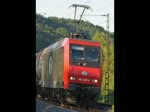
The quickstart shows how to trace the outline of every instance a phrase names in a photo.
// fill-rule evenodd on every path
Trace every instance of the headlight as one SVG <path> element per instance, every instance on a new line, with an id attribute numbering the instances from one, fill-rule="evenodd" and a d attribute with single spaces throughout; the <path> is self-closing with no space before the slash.
<path id="1" fill-rule="evenodd" d="M 73 77 L 70 77 L 70 80 L 73 80 Z"/>
<path id="2" fill-rule="evenodd" d="M 97 83 L 99 81 L 96 79 L 92 79 L 92 83 L 93 82 Z"/>
<path id="3" fill-rule="evenodd" d="M 95 83 L 99 82 L 97 81 L 99 80 L 95 79 Z"/>
<path id="4" fill-rule="evenodd" d="M 73 77 L 70 77 L 70 80 L 75 80 L 77 78 Z"/>

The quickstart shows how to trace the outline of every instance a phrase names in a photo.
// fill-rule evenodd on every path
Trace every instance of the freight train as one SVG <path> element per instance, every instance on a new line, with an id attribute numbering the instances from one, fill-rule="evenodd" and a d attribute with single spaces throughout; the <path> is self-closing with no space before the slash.
<path id="1" fill-rule="evenodd" d="M 84 101 L 88 101 L 95 100 L 95 99 L 100 92 L 101 87 L 102 75 L 102 51 L 100 43 L 95 41 L 90 40 L 86 40 L 82 35 L 77 34 L 70 37 L 66 37 L 56 42 L 36 53 L 36 82 L 37 94 L 40 94 L 43 98 L 47 97 L 50 100 L 56 100 L 63 103 L 67 102 L 74 103 L 78 104 Z"/>

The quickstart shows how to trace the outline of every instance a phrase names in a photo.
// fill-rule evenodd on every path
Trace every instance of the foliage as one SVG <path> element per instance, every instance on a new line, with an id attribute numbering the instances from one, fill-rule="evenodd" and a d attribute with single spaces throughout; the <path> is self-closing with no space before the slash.
<path id="1" fill-rule="evenodd" d="M 114 112 L 114 107 L 115 107 L 113 103 L 112 108 L 111 110 L 108 110 L 108 112 Z"/>
<path id="2" fill-rule="evenodd" d="M 67 36 L 65 37 L 69 36 L 69 35 L 66 29 L 62 27 L 60 27 L 56 29 L 56 33 L 61 37 L 61 36 L 63 37 Z"/>
<path id="3" fill-rule="evenodd" d="M 103 61 L 102 59 L 103 64 L 101 65 L 103 65 L 102 68 L 102 79 L 101 92 L 99 96 L 99 100 L 100 102 L 104 102 L 105 88 L 105 73 L 108 72 L 109 74 L 109 102 L 113 104 L 114 104 L 114 44 L 112 43 L 108 43 L 108 48 L 107 47 L 107 41 L 105 33 L 96 32 L 93 38 L 92 39 L 92 40 L 100 42 L 100 44 L 102 48 L 102 57 Z M 108 42 L 112 39 L 110 38 L 108 38 Z"/>

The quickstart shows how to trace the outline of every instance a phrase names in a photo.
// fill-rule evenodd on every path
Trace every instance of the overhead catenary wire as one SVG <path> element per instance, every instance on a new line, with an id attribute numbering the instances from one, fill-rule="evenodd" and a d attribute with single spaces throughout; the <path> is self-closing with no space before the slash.
<path id="1" fill-rule="evenodd" d="M 86 4 L 92 1 L 90 0 L 85 3 L 83 4 Z"/>
<path id="2" fill-rule="evenodd" d="M 104 21 L 103 21 L 97 24 L 101 24 L 107 22 L 107 20 L 106 20 Z M 113 17 L 108 20 L 115 19 Z"/>
<path id="3" fill-rule="evenodd" d="M 105 9 L 112 8 L 112 3 L 108 5 L 95 11 L 92 11 L 95 13 L 93 15 L 90 13 L 89 13 L 85 15 L 83 15 L 85 20 L 86 17 L 84 16 L 87 16 L 87 18 L 91 16 L 101 16 L 100 14 L 96 14 L 96 13 Z M 101 23 L 107 22 L 105 21 L 107 20 L 100 22 Z M 111 18 L 108 20 L 112 19 L 114 18 Z M 107 10 L 107 12 L 108 12 L 108 11 Z M 91 15 L 90 16 L 90 14 L 91 14 Z"/>
<path id="4" fill-rule="evenodd" d="M 96 12 L 100 11 L 104 9 L 111 8 L 113 6 L 109 6 L 113 4 L 111 4 L 108 5 L 95 11 Z"/>
<path id="5" fill-rule="evenodd" d="M 99 15 L 82 15 L 85 16 L 104 16 L 101 14 L 97 14 Z M 97 23 L 100 24 L 107 22 L 107 20 L 104 20 L 104 21 Z M 110 18 L 108 20 L 114 19 L 114 17 Z M 84 19 L 85 19 L 85 18 L 84 17 Z"/>
<path id="6" fill-rule="evenodd" d="M 89 21 L 87 20 L 83 17 L 82 17 L 85 21 Z"/>

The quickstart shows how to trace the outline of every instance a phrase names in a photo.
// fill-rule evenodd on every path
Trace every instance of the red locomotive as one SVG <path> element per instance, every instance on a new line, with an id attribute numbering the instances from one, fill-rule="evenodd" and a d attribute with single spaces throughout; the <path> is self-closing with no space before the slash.
<path id="1" fill-rule="evenodd" d="M 92 8 L 86 5 L 76 4 L 74 4 L 70 7 L 75 7 L 75 11 L 74 20 L 77 31 L 76 33 L 72 34 L 71 33 L 71 38 L 63 38 L 62 40 L 58 41 L 37 53 L 36 54 L 36 76 L 37 94 L 40 94 L 43 98 L 46 97 L 50 99 L 48 100 L 56 100 L 60 102 L 67 103 L 65 102 L 80 104 L 86 103 L 92 101 L 94 101 L 96 96 L 100 93 L 101 83 L 102 75 L 101 77 L 102 59 L 102 52 L 101 47 L 99 42 L 89 41 L 91 40 L 86 40 L 86 36 L 82 34 L 79 30 L 78 25 L 80 21 L 85 9 L 90 9 Z M 79 7 L 84 8 L 79 20 L 75 20 L 76 16 L 76 11 L 77 7 Z"/>
<path id="2" fill-rule="evenodd" d="M 36 54 L 36 77 L 37 93 L 42 95 L 42 97 L 46 97 L 50 99 L 51 100 L 55 99 L 61 102 L 65 102 L 68 101 L 77 103 L 82 100 L 87 101 L 87 99 L 91 99 L 94 100 L 96 96 L 100 93 L 101 82 L 102 76 L 101 77 L 102 55 L 102 51 L 99 42 L 95 42 L 90 40 L 71 38 L 63 38 L 62 40 L 58 41 L 37 53 Z"/>

